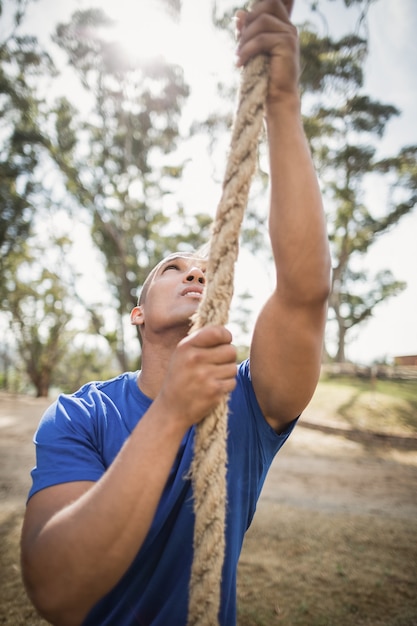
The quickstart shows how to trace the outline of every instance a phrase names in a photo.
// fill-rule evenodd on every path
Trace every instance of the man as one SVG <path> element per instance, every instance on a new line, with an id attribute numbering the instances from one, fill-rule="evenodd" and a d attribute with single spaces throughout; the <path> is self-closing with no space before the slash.
<path id="1" fill-rule="evenodd" d="M 237 374 L 231 335 L 225 327 L 211 325 L 188 336 L 191 315 L 195 312 L 205 284 L 205 260 L 194 254 L 174 254 L 161 262 L 146 281 L 140 302 L 132 311 L 132 323 L 141 327 L 143 369 L 103 383 L 90 383 L 71 396 L 63 396 L 48 410 L 37 433 L 37 461 L 22 533 L 22 560 L 24 580 L 35 606 L 52 623 L 63 626 L 112 624 L 118 626 L 142 624 L 182 626 L 186 621 L 193 535 L 192 488 L 187 477 L 191 463 L 194 426 L 214 408 L 225 393 L 231 393 L 228 430 L 228 492 L 225 563 L 223 568 L 220 624 L 230 626 L 236 621 L 236 568 L 244 534 L 251 521 L 266 472 L 314 392 L 318 380 L 330 277 L 330 262 L 321 199 L 301 121 L 298 87 L 299 62 L 297 32 L 289 20 L 291 0 L 262 0 L 248 13 L 238 12 L 237 25 L 240 34 L 237 65 L 244 65 L 251 56 L 262 52 L 270 55 L 271 62 L 266 117 L 269 146 L 271 185 L 269 231 L 277 272 L 277 286 L 259 315 L 254 329 L 249 361 L 240 365 Z"/>

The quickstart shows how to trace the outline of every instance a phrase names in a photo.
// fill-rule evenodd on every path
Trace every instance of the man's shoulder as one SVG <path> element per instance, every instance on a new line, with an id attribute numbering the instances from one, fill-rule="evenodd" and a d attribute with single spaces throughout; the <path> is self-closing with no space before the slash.
<path id="1" fill-rule="evenodd" d="M 126 372 L 110 379 L 89 381 L 72 393 L 61 393 L 45 412 L 40 423 L 40 427 L 50 428 L 53 424 L 71 428 L 78 424 L 84 428 L 98 419 L 110 413 L 123 413 L 131 398 L 135 393 L 137 372 Z"/>
<path id="2" fill-rule="evenodd" d="M 77 391 L 73 392 L 70 396 L 81 398 L 95 393 L 100 394 L 100 393 L 105 394 L 115 390 L 119 391 L 124 388 L 131 386 L 135 383 L 137 376 L 137 372 L 128 371 L 120 374 L 112 378 L 104 380 L 93 380 L 86 383 L 80 387 Z"/>
<path id="3" fill-rule="evenodd" d="M 72 394 L 63 394 L 58 397 L 58 402 L 71 403 L 82 406 L 86 409 L 94 410 L 94 407 L 103 407 L 113 405 L 122 408 L 131 402 L 141 402 L 146 405 L 148 400 L 140 391 L 137 385 L 137 376 L 138 372 L 129 371 L 120 374 L 110 379 L 89 381 Z"/>

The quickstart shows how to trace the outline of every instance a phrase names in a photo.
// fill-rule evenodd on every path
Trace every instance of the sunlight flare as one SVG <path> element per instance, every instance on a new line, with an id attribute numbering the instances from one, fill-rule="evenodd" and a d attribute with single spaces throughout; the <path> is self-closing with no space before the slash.
<path id="1" fill-rule="evenodd" d="M 186 39 L 184 35 L 184 27 L 180 20 L 171 15 L 161 2 L 147 3 L 145 10 L 142 3 L 126 0 L 118 1 L 116 7 L 112 2 L 108 9 L 108 13 L 114 21 L 114 25 L 108 29 L 108 34 L 111 39 L 118 42 L 131 60 L 139 62 L 148 62 L 154 58 L 163 57 L 167 62 L 181 64 L 186 53 Z"/>

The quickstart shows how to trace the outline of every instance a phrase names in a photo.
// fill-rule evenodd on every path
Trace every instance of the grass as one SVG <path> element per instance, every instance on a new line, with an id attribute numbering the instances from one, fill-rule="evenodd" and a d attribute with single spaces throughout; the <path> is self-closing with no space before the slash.
<path id="1" fill-rule="evenodd" d="M 306 413 L 307 419 L 310 414 L 317 415 L 322 422 L 338 422 L 343 426 L 374 432 L 378 432 L 402 435 L 417 435 L 417 381 L 366 380 L 361 378 L 323 378 L 318 385 L 316 392 Z"/>

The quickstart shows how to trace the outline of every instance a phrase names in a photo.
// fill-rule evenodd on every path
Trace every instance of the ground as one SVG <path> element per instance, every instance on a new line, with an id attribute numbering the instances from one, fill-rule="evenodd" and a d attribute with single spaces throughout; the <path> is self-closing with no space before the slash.
<path id="1" fill-rule="evenodd" d="M 417 439 L 411 436 L 383 436 L 323 422 L 320 414 L 311 407 L 289 441 L 276 458 L 266 481 L 253 524 L 247 536 L 239 568 L 239 626 L 271 625 L 334 626 L 417 626 Z M 30 470 L 34 461 L 32 437 L 40 416 L 50 400 L 0 394 L 0 624 L 34 626 L 45 624 L 35 613 L 25 595 L 20 579 L 18 544 L 25 499 L 30 483 Z"/>

